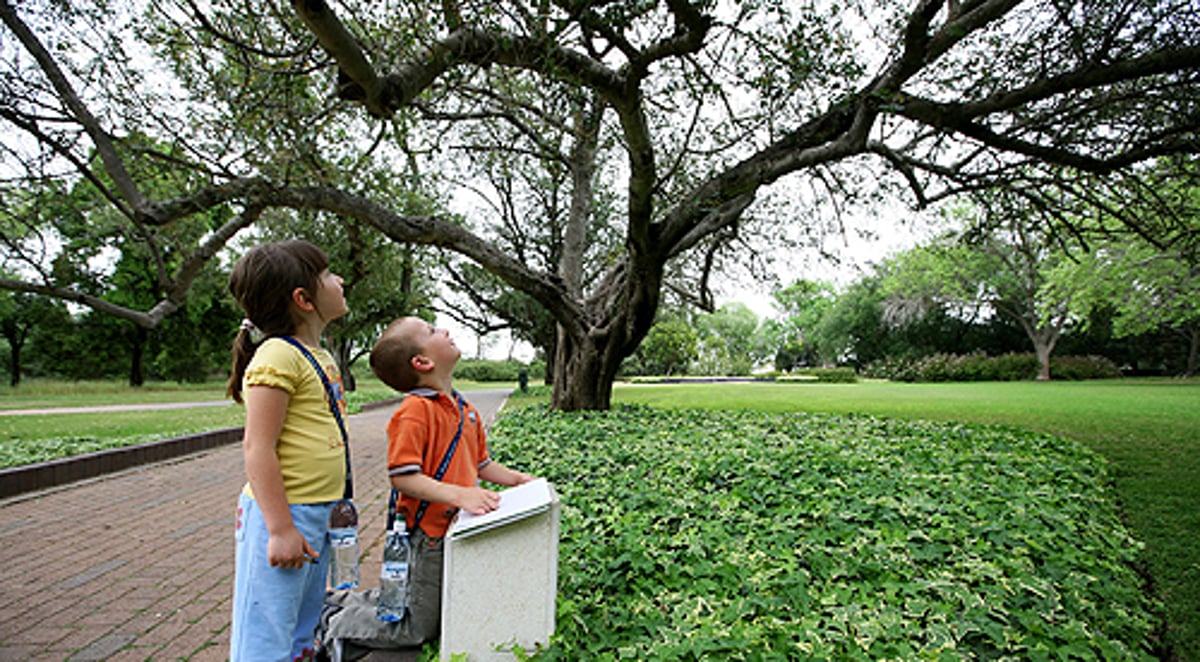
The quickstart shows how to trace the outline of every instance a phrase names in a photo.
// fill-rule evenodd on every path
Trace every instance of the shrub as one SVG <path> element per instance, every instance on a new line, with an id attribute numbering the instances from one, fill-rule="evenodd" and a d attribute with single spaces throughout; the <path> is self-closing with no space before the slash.
<path id="1" fill-rule="evenodd" d="M 465 380 L 481 382 L 498 382 L 517 381 L 521 370 L 527 370 L 529 379 L 543 379 L 545 372 L 545 363 L 539 361 L 528 365 L 519 361 L 513 360 L 500 361 L 476 359 L 461 359 L 456 366 L 454 372 L 456 378 Z"/>
<path id="2" fill-rule="evenodd" d="M 862 374 L 866 377 L 906 382 L 916 381 L 915 362 L 907 357 L 888 356 L 870 363 L 863 367 Z"/>
<path id="3" fill-rule="evenodd" d="M 863 376 L 907 382 L 981 381 L 1019 381 L 1036 379 L 1040 367 L 1036 356 L 1030 353 L 1011 353 L 989 358 L 981 352 L 966 355 L 936 354 L 916 359 L 905 357 L 889 357 L 869 364 L 863 368 Z M 1078 380 L 1120 377 L 1119 368 L 1111 361 L 1103 357 L 1090 356 L 1086 357 L 1052 357 L 1051 362 L 1051 374 L 1054 379 Z"/>
<path id="4" fill-rule="evenodd" d="M 1121 372 L 1117 365 L 1107 358 L 1098 356 L 1072 356 L 1068 357 L 1051 357 L 1051 375 L 1053 379 L 1072 380 L 1100 379 L 1121 377 Z"/>
<path id="5" fill-rule="evenodd" d="M 815 377 L 817 381 L 827 383 L 853 383 L 857 382 L 858 378 L 857 372 L 851 367 L 838 367 L 834 368 L 811 368 L 799 369 L 792 372 L 792 376 L 799 376 L 801 380 L 805 377 Z"/>
<path id="6" fill-rule="evenodd" d="M 990 363 L 992 374 L 989 380 L 998 381 L 1011 381 L 1032 380 L 1036 379 L 1040 365 L 1035 355 L 1027 353 L 1008 353 L 992 359 Z"/>

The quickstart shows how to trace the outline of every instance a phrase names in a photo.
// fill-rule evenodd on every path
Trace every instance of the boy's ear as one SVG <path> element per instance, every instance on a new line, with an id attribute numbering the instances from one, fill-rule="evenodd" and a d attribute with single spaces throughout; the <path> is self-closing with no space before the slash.
<path id="1" fill-rule="evenodd" d="M 410 359 L 410 364 L 417 372 L 427 372 L 433 369 L 435 364 L 430 358 L 424 355 L 418 354 Z"/>

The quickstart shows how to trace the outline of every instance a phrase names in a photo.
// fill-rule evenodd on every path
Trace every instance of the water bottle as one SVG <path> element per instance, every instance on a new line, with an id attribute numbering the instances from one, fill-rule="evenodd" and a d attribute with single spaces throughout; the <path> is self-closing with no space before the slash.
<path id="1" fill-rule="evenodd" d="M 389 535 L 383 553 L 379 596 L 376 613 L 379 619 L 386 622 L 398 622 L 403 618 L 408 602 L 410 565 L 412 554 L 410 542 L 406 530 L 404 515 L 398 515 L 395 519 L 392 531 Z"/>
<path id="2" fill-rule="evenodd" d="M 357 510 L 350 499 L 342 499 L 335 504 L 330 516 L 329 531 L 332 553 L 329 574 L 329 584 L 335 590 L 345 590 L 357 587 L 360 581 L 359 558 L 359 541 L 357 533 Z"/>

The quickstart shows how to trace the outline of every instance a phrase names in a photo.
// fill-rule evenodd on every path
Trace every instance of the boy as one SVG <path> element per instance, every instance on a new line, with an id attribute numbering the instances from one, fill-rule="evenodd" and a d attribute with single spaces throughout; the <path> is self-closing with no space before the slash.
<path id="1" fill-rule="evenodd" d="M 480 515 L 498 508 L 501 495 L 476 485 L 480 478 L 499 485 L 514 486 L 533 480 L 532 476 L 511 469 L 490 459 L 479 412 L 451 387 L 452 373 L 461 353 L 446 331 L 418 318 L 406 317 L 394 321 L 386 328 L 369 355 L 372 371 L 386 384 L 407 394 L 387 424 L 389 478 L 400 494 L 396 514 L 405 518 L 413 549 L 408 615 L 396 624 L 383 623 L 374 617 L 376 591 L 341 596 L 341 609 L 328 618 L 328 628 L 321 638 L 327 646 L 337 640 L 347 640 L 356 647 L 387 648 L 416 645 L 438 638 L 440 627 L 444 535 L 459 509 Z M 439 468 L 444 462 L 445 468 L 438 479 Z"/>

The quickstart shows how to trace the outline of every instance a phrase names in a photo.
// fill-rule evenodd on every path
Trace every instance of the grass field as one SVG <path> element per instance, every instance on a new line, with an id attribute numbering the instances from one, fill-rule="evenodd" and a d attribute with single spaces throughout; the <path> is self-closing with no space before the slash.
<path id="1" fill-rule="evenodd" d="M 33 380 L 18 387 L 0 389 L 0 468 L 46 461 L 109 448 L 127 446 L 217 429 L 242 426 L 245 410 L 225 397 L 223 383 L 184 385 L 156 383 L 140 389 L 102 381 L 62 382 Z M 116 411 L 4 415 L 12 411 L 108 406 L 162 404 L 176 402 L 206 402 L 215 405 L 188 409 Z M 395 397 L 394 391 L 372 377 L 359 380 L 359 387 L 347 397 L 352 414 L 364 403 Z M 508 385 L 462 383 L 460 389 L 513 387 Z"/>
<path id="2" fill-rule="evenodd" d="M 774 412 L 806 411 L 840 414 L 862 413 L 884 417 L 998 424 L 1055 434 L 1084 443 L 1111 461 L 1117 498 L 1127 525 L 1145 545 L 1146 567 L 1155 592 L 1164 604 L 1167 625 L 1165 636 L 1178 660 L 1200 660 L 1200 506 L 1200 380 L 1115 380 L 1090 382 L 930 384 L 900 384 L 877 382 L 854 384 L 793 383 L 617 385 L 613 401 L 660 406 Z M 0 417 L 0 441 L 27 444 L 46 437 L 112 435 L 183 432 L 178 411 L 29 417 Z M 136 392 L 99 384 L 58 388 L 36 384 L 0 391 L 0 409 L 222 399 L 223 385 L 178 389 L 159 387 Z M 241 409 L 234 406 L 213 408 L 211 427 L 241 424 Z M 386 396 L 388 391 L 366 380 L 359 397 Z M 211 425 L 189 414 L 187 425 Z M 513 398 L 512 405 L 544 398 Z M 455 385 L 466 391 L 477 385 L 461 383 Z"/>

